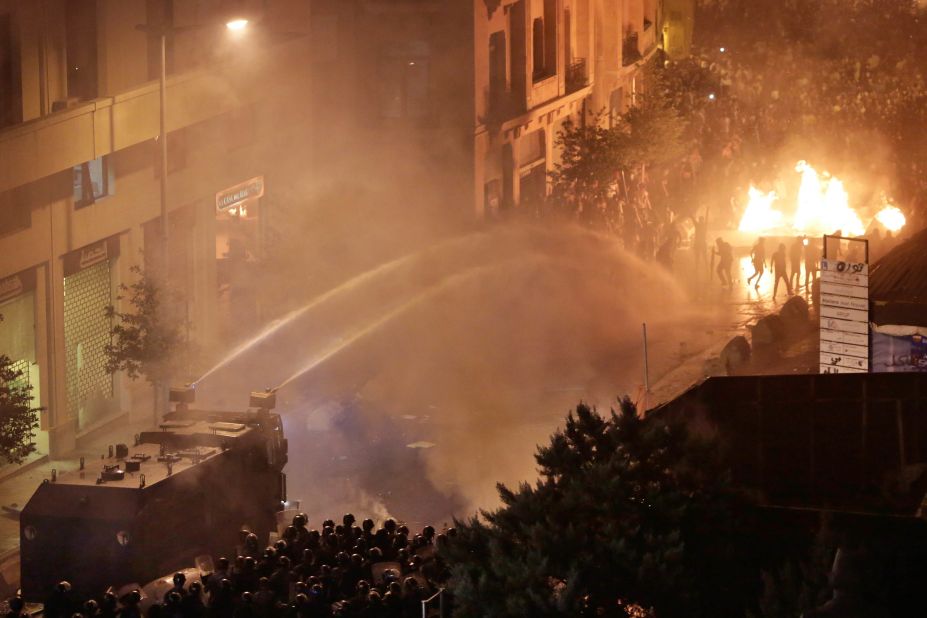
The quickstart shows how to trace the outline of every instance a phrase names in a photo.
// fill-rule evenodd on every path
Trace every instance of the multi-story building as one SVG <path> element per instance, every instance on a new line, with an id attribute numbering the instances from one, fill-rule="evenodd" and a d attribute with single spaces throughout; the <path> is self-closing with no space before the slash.
<path id="1" fill-rule="evenodd" d="M 0 0 L 0 315 L 0 349 L 24 370 L 42 407 L 38 440 L 41 453 L 63 454 L 101 428 L 152 414 L 146 391 L 106 372 L 103 347 L 109 340 L 108 304 L 125 308 L 118 286 L 131 282 L 131 267 L 144 264 L 160 244 L 160 174 L 167 173 L 170 281 L 183 291 L 193 338 L 205 343 L 215 337 L 231 295 L 234 311 L 242 308 L 234 294 L 236 266 L 261 257 L 260 229 L 272 209 L 275 188 L 287 184 L 306 142 L 308 117 L 303 106 L 308 85 L 308 4 L 301 0 Z M 166 31 L 167 170 L 161 169 L 159 135 L 161 46 L 158 30 Z M 244 32 L 227 29 L 224 21 L 243 11 L 251 20 Z M 293 155 L 284 160 L 274 154 L 285 150 Z"/>
<path id="2" fill-rule="evenodd" d="M 313 3 L 313 22 L 330 36 L 329 53 L 318 69 L 318 109 L 332 135 L 355 136 L 354 147 L 342 151 L 347 157 L 328 151 L 329 164 L 407 194 L 406 200 L 435 200 L 450 214 L 464 211 L 486 217 L 542 197 L 548 190 L 547 176 L 558 160 L 555 138 L 567 117 L 580 118 L 583 112 L 603 112 L 606 119 L 627 109 L 641 91 L 641 68 L 664 41 L 663 0 L 319 0 Z M 691 25 L 691 14 L 674 7 L 673 22 L 666 22 L 667 29 Z M 682 54 L 688 41 L 673 31 L 674 53 Z M 389 182 L 398 175 L 407 175 L 400 186 Z M 671 0 L 679 6 L 691 0 Z"/>

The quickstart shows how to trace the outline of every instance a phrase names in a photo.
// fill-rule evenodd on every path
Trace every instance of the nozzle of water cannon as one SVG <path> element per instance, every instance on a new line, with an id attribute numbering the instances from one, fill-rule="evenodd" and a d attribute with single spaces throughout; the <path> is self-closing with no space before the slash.
<path id="1" fill-rule="evenodd" d="M 184 404 L 192 404 L 195 400 L 195 384 L 186 384 L 181 387 L 170 387 L 169 400 L 171 403 Z"/>
<path id="2" fill-rule="evenodd" d="M 276 390 L 267 388 L 263 391 L 255 391 L 251 392 L 249 405 L 250 407 L 268 410 L 274 409 L 276 405 Z"/>

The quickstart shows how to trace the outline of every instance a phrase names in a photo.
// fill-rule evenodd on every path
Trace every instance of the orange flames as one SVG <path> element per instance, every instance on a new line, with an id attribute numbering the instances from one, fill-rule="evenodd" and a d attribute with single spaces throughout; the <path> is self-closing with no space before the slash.
<path id="1" fill-rule="evenodd" d="M 749 193 L 749 201 L 739 225 L 739 231 L 770 235 L 818 235 L 840 233 L 845 236 L 863 236 L 866 229 L 860 216 L 849 204 L 849 196 L 842 181 L 826 173 L 820 174 L 805 161 L 798 161 L 795 169 L 801 176 L 801 182 L 795 201 L 795 212 L 789 217 L 773 206 L 780 198 L 775 192 L 765 193 L 751 186 Z M 897 233 L 905 223 L 905 216 L 896 206 L 887 205 L 876 215 L 875 220 L 887 229 Z"/>

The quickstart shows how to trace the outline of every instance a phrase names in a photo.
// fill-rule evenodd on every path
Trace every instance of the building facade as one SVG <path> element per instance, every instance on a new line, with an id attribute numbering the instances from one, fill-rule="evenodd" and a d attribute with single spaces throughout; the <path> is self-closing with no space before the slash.
<path id="1" fill-rule="evenodd" d="M 331 37 L 329 56 L 317 72 L 321 95 L 315 99 L 332 135 L 356 133 L 363 150 L 390 154 L 386 161 L 371 154 L 364 166 L 356 161 L 349 166 L 353 173 L 389 177 L 398 166 L 418 170 L 416 197 L 440 202 L 445 209 L 490 217 L 540 201 L 548 191 L 547 176 L 558 162 L 557 135 L 568 116 L 579 120 L 585 112 L 603 112 L 606 119 L 626 110 L 641 92 L 641 69 L 669 36 L 674 42 L 674 53 L 683 55 L 690 39 L 679 34 L 681 28 L 691 27 L 691 15 L 681 8 L 689 0 L 673 0 L 673 21 L 665 20 L 663 0 L 473 0 L 454 2 L 431 0 L 319 0 L 313 4 L 313 21 Z"/>
<path id="2" fill-rule="evenodd" d="M 297 0 L 226 2 L 218 0 L 0 0 L 0 316 L 0 350 L 25 371 L 42 408 L 38 441 L 41 453 L 64 454 L 105 427 L 152 417 L 147 387 L 107 373 L 103 351 L 111 326 L 105 307 L 127 308 L 118 286 L 133 281 L 132 267 L 147 264 L 160 244 L 160 174 L 168 174 L 170 282 L 180 290 L 191 339 L 204 346 L 222 335 L 223 323 L 245 310 L 233 303 L 237 267 L 261 259 L 261 229 L 273 210 L 274 187 L 286 184 L 294 166 L 286 161 L 267 167 L 276 152 L 289 148 L 296 156 L 308 141 L 303 89 L 308 88 L 308 4 Z M 166 28 L 167 171 L 161 169 L 159 135 L 161 44 L 151 29 Z M 223 25 L 235 12 L 250 18 L 252 27 L 236 36 Z"/>

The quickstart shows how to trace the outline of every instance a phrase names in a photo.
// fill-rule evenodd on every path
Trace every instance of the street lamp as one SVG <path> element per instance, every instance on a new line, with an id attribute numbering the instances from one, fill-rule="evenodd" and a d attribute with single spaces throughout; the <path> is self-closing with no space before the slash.
<path id="1" fill-rule="evenodd" d="M 169 235 L 167 193 L 168 157 L 166 119 L 167 104 L 166 85 L 166 45 L 167 37 L 183 32 L 205 28 L 207 25 L 186 26 L 178 27 L 161 25 L 139 24 L 136 29 L 150 35 L 158 36 L 160 40 L 159 104 L 159 130 L 158 139 L 160 146 L 161 172 L 160 177 L 160 207 L 161 225 L 160 244 L 162 281 L 167 281 L 169 269 L 169 256 L 168 239 Z M 240 34 L 247 28 L 249 21 L 243 17 L 227 21 L 226 26 L 229 31 Z"/>
<path id="2" fill-rule="evenodd" d="M 228 21 L 226 24 L 227 29 L 234 32 L 240 32 L 245 30 L 249 23 L 249 19 L 239 18 Z"/>

